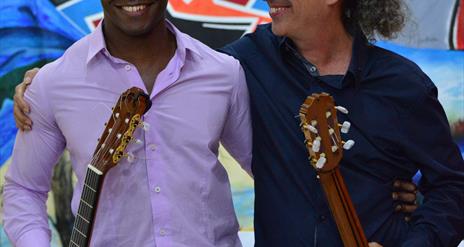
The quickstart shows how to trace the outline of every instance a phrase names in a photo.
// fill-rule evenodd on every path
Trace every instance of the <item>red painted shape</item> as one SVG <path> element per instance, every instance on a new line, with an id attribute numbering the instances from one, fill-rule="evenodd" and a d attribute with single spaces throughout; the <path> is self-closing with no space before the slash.
<path id="1" fill-rule="evenodd" d="M 231 2 L 237 4 L 239 4 L 244 6 L 250 1 L 248 0 L 226 0 L 224 1 Z"/>
<path id="2" fill-rule="evenodd" d="M 459 7 L 457 14 L 456 21 L 456 49 L 460 50 L 464 50 L 464 0 L 460 0 Z"/>

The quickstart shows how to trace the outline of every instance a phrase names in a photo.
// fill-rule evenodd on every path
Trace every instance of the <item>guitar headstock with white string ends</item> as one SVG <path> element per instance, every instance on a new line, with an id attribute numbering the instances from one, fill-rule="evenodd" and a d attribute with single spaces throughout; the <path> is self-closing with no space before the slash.
<path id="1" fill-rule="evenodd" d="M 323 172 L 330 171 L 337 167 L 343 156 L 343 149 L 349 149 L 354 145 L 354 141 L 350 140 L 346 142 L 342 141 L 340 133 L 348 133 L 351 124 L 345 121 L 343 124 L 339 124 L 337 118 L 337 111 L 348 115 L 348 110 L 340 106 L 335 106 L 333 97 L 326 93 L 319 94 L 313 94 L 306 99 L 300 109 L 301 128 L 305 136 L 305 143 L 310 155 L 310 160 L 313 167 L 319 172 Z"/>
<path id="2" fill-rule="evenodd" d="M 368 247 L 368 243 L 355 209 L 352 202 L 340 170 L 338 166 L 343 156 L 343 149 L 348 150 L 354 145 L 354 141 L 351 140 L 344 142 L 341 138 L 340 132 L 344 133 L 348 132 L 351 124 L 347 122 L 339 124 L 337 118 L 337 110 L 344 114 L 348 114 L 348 110 L 340 106 L 335 106 L 333 97 L 326 93 L 319 94 L 313 94 L 306 99 L 300 109 L 301 128 L 305 136 L 305 143 L 311 157 L 309 157 L 311 164 L 316 170 L 319 181 L 325 193 L 328 204 L 330 208 L 340 234 L 340 236 L 345 246 L 351 246 Z"/>
<path id="3" fill-rule="evenodd" d="M 139 88 L 134 87 L 129 89 L 121 95 L 118 101 L 113 108 L 112 115 L 107 123 L 102 135 L 99 140 L 98 144 L 94 153 L 94 157 L 91 165 L 104 174 L 118 163 L 123 156 L 128 156 L 125 152 L 127 145 L 131 142 L 141 142 L 133 137 L 133 133 L 137 127 L 142 127 L 145 129 L 149 126 L 142 122 L 142 115 L 147 112 L 151 106 L 151 102 L 148 95 L 147 95 Z"/>

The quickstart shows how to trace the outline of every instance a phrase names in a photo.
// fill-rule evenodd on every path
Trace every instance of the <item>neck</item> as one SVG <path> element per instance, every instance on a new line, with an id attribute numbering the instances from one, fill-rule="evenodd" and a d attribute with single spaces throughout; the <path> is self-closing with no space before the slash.
<path id="1" fill-rule="evenodd" d="M 175 38 L 167 28 L 164 19 L 153 30 L 148 33 L 140 35 L 127 35 L 120 30 L 109 23 L 108 24 L 104 23 L 103 28 L 107 48 L 111 55 L 124 60 L 137 66 L 143 66 L 147 64 L 152 64 L 156 62 L 156 60 L 161 60 L 170 54 L 170 52 L 175 45 Z"/>
<path id="2" fill-rule="evenodd" d="M 299 52 L 309 61 L 317 67 L 321 75 L 334 74 L 340 74 L 344 75 L 348 69 L 352 54 L 352 50 L 353 38 L 345 29 L 342 22 L 335 18 L 333 22 L 327 21 L 320 25 L 316 25 L 306 32 L 301 32 L 292 37 L 288 36 L 294 43 Z"/>

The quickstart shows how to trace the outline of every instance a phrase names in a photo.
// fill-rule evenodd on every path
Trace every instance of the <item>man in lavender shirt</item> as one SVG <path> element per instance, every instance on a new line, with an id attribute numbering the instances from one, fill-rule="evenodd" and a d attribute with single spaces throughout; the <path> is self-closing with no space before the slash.
<path id="1" fill-rule="evenodd" d="M 101 195 L 90 246 L 226 247 L 241 246 L 237 233 L 238 226 L 232 202 L 229 181 L 225 170 L 217 158 L 220 141 L 246 171 L 250 172 L 251 150 L 251 133 L 248 94 L 243 72 L 238 61 L 229 56 L 218 53 L 176 29 L 164 16 L 167 0 L 154 0 L 134 5 L 134 1 L 102 0 L 106 20 L 95 31 L 70 47 L 60 59 L 43 67 L 26 93 L 26 98 L 31 107 L 30 117 L 34 122 L 34 129 L 28 132 L 20 132 L 17 137 L 11 166 L 6 177 L 4 192 L 4 221 L 7 234 L 15 246 L 50 246 L 50 235 L 45 204 L 50 186 L 52 168 L 65 148 L 70 151 L 73 168 L 78 179 L 72 202 L 73 213 L 77 211 L 86 169 L 104 125 L 110 114 L 109 108 L 115 103 L 121 92 L 134 86 L 144 89 L 150 96 L 153 106 L 145 115 L 144 121 L 152 126 L 149 131 L 137 132 L 136 137 L 144 143 L 130 146 L 128 151 L 136 159 L 124 160 L 107 174 Z"/>

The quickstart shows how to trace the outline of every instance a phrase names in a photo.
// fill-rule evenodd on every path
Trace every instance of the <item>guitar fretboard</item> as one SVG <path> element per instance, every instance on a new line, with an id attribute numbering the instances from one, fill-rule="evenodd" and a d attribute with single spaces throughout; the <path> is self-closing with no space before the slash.
<path id="1" fill-rule="evenodd" d="M 97 206 L 99 193 L 103 180 L 103 175 L 100 171 L 90 166 L 87 170 L 81 197 L 77 214 L 75 220 L 70 240 L 69 247 L 85 247 L 89 245 L 90 237 L 91 233 Z"/>

